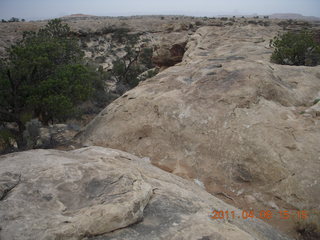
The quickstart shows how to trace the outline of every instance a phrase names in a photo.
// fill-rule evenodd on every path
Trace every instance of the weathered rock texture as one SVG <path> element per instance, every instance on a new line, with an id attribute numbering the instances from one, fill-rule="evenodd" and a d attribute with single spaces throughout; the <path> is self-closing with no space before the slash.
<path id="1" fill-rule="evenodd" d="M 224 239 L 241 239 L 245 240 L 254 239 L 287 239 L 262 221 L 255 219 L 245 221 L 237 218 L 233 220 L 211 220 L 209 216 L 212 209 L 221 210 L 235 211 L 236 216 L 241 216 L 241 212 L 211 195 L 193 183 L 154 167 L 145 159 L 141 159 L 127 153 L 116 150 L 97 147 L 90 147 L 67 152 L 52 150 L 37 150 L 0 156 L 0 239 L 8 240 L 15 239 L 102 239 Z"/>
<path id="2" fill-rule="evenodd" d="M 256 206 L 275 209 L 283 208 L 290 209 L 319 209 L 320 187 L 320 151 L 319 147 L 320 137 L 319 114 L 302 114 L 305 110 L 310 108 L 320 95 L 320 67 L 283 66 L 270 63 L 269 59 L 272 51 L 269 47 L 269 41 L 280 29 L 276 27 L 267 27 L 252 25 L 223 27 L 202 27 L 193 35 L 187 45 L 187 49 L 182 62 L 160 73 L 153 78 L 142 83 L 111 104 L 91 122 L 80 136 L 81 142 L 86 145 L 98 145 L 120 149 L 141 156 L 149 157 L 154 165 L 178 175 L 188 178 L 201 180 L 210 193 L 223 195 L 239 201 L 251 199 L 250 207 Z"/>

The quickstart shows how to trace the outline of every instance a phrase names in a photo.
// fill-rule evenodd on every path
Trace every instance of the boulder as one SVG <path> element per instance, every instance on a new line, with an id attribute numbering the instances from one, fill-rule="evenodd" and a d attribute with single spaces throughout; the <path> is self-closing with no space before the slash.
<path id="1" fill-rule="evenodd" d="M 174 239 L 241 239 L 245 240 L 254 239 L 268 239 L 272 240 L 289 239 L 278 232 L 267 224 L 258 219 L 210 219 L 210 214 L 213 210 L 222 211 L 234 211 L 236 216 L 242 216 L 240 211 L 216 198 L 195 184 L 153 166 L 148 161 L 121 151 L 99 147 L 88 147 L 67 152 L 55 150 L 34 150 L 0 156 L 0 239 L 17 239 L 21 240 L 46 239 Z"/>

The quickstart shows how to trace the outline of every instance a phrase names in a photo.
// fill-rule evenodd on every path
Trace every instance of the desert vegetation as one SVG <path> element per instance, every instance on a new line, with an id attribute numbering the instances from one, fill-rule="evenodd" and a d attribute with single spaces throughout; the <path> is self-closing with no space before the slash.
<path id="1" fill-rule="evenodd" d="M 79 104 L 99 94 L 94 94 L 97 92 L 104 92 L 104 88 L 99 74 L 84 61 L 84 55 L 77 40 L 71 36 L 70 26 L 63 24 L 60 20 L 56 19 L 48 22 L 48 24 L 37 32 L 25 32 L 22 40 L 9 48 L 6 57 L 0 61 L 0 123 L 2 127 L 1 138 L 2 143 L 10 147 L 13 140 L 17 142 L 19 148 L 25 148 L 25 140 L 22 133 L 26 130 L 25 124 L 30 120 L 34 118 L 39 119 L 45 126 L 49 123 L 60 122 L 75 116 Z"/>
<path id="2" fill-rule="evenodd" d="M 7 20 L 3 19 L 0 21 L 3 23 L 17 22 L 21 22 L 19 21 L 24 22 L 25 22 L 25 19 L 21 19 L 14 17 L 11 18 Z"/>
<path id="3" fill-rule="evenodd" d="M 117 58 L 113 63 L 113 67 L 111 71 L 112 75 L 116 80 L 120 93 L 123 93 L 124 91 L 134 87 L 142 80 L 146 79 L 138 76 L 146 71 L 153 68 L 154 66 L 152 62 L 153 49 L 152 48 L 137 46 L 139 34 L 130 34 L 126 31 L 117 30 L 113 36 L 113 39 L 119 43 L 124 44 L 124 50 L 125 54 L 121 57 L 117 57 Z M 156 71 L 149 71 L 148 78 L 153 76 L 152 73 L 156 74 Z"/>
<path id="4" fill-rule="evenodd" d="M 150 72 L 149 70 L 155 67 L 152 61 L 153 51 L 152 47 L 148 47 L 145 43 L 141 44 L 141 39 L 141 33 L 132 33 L 130 29 L 125 27 L 105 27 L 100 31 L 100 35 L 110 35 L 110 39 L 99 41 L 102 43 L 109 41 L 111 46 L 110 50 L 106 54 L 96 57 L 96 61 L 104 62 L 109 56 L 115 56 L 115 58 L 112 62 L 112 67 L 109 73 L 109 77 L 115 81 L 117 86 L 117 93 L 122 94 L 126 91 L 136 86 L 141 81 L 146 78 L 138 76 L 147 71 L 149 73 L 143 76 L 151 77 L 158 72 L 156 70 Z M 145 38 L 142 42 L 146 42 L 149 40 Z"/>
<path id="5" fill-rule="evenodd" d="M 277 36 L 273 38 L 270 42 L 270 46 L 275 48 L 273 53 L 271 57 L 271 61 L 278 64 L 287 65 L 297 65 L 314 66 L 319 65 L 320 61 L 320 43 L 316 41 L 315 34 L 309 31 L 301 31 L 297 32 L 288 32 Z"/>
<path id="6" fill-rule="evenodd" d="M 36 141 L 35 135 L 40 134 L 38 128 L 51 124 L 64 123 L 69 119 L 80 118 L 84 115 L 95 115 L 110 102 L 128 90 L 136 86 L 140 82 L 155 75 L 157 71 L 152 61 L 153 49 L 147 45 L 147 39 L 141 42 L 140 33 L 131 33 L 129 28 L 123 27 L 105 27 L 96 32 L 83 33 L 71 31 L 70 27 L 59 19 L 53 19 L 38 31 L 24 32 L 21 40 L 10 46 L 0 60 L 0 149 L 5 149 L 5 153 L 17 149 L 33 148 L 36 144 L 28 143 Z M 111 67 L 106 70 L 101 66 L 108 59 L 113 59 Z M 112 94 L 106 85 L 107 81 L 115 83 L 115 90 Z M 84 50 L 91 51 L 95 59 L 85 58 Z M 97 47 L 88 47 L 90 39 L 97 40 Z M 109 45 L 108 50 L 101 54 L 101 49 L 103 44 Z M 39 122 L 32 120 L 36 118 Z"/>

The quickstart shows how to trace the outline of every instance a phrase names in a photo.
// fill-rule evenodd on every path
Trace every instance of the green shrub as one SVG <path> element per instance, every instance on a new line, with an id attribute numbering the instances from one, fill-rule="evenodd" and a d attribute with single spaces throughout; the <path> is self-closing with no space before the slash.
<path id="1" fill-rule="evenodd" d="M 9 22 L 19 22 L 20 21 L 19 18 L 12 17 L 12 18 L 7 21 Z"/>
<path id="2" fill-rule="evenodd" d="M 125 28 L 115 28 L 113 32 L 112 39 L 112 40 L 117 42 L 119 43 L 123 43 L 127 40 L 130 30 L 131 29 Z"/>
<path id="3" fill-rule="evenodd" d="M 248 23 L 248 24 L 252 24 L 257 25 L 258 23 L 258 22 L 253 20 L 249 20 Z"/>
<path id="4" fill-rule="evenodd" d="M 288 32 L 282 35 L 279 35 L 270 41 L 270 46 L 275 48 L 273 53 L 271 57 L 271 61 L 278 64 L 287 65 L 297 65 L 314 66 L 320 64 L 320 44 L 315 41 L 314 33 L 307 31 L 303 31 L 301 32 Z"/>
<path id="5" fill-rule="evenodd" d="M 318 103 L 319 101 L 320 103 L 320 99 L 315 99 L 313 103 L 314 105 Z"/>
<path id="6" fill-rule="evenodd" d="M 14 148 L 15 137 L 8 129 L 0 127 L 0 154 L 2 153 L 6 153 L 12 151 Z"/>
<path id="7" fill-rule="evenodd" d="M 145 67 L 149 69 L 153 67 L 152 59 L 153 53 L 153 49 L 151 48 L 143 48 L 140 52 L 139 60 L 143 65 L 144 63 Z"/>
<path id="8" fill-rule="evenodd" d="M 122 57 L 118 57 L 113 63 L 113 67 L 111 71 L 112 77 L 116 79 L 117 85 L 121 87 L 118 88 L 120 94 L 127 90 L 137 86 L 140 80 L 138 77 L 139 75 L 149 69 L 153 68 L 152 58 L 153 54 L 153 49 L 145 47 L 143 48 L 137 46 L 139 37 L 139 34 L 130 34 L 126 33 L 120 33 L 123 38 L 122 43 L 126 45 L 123 50 L 127 53 Z M 118 41 L 118 38 L 115 40 Z"/>

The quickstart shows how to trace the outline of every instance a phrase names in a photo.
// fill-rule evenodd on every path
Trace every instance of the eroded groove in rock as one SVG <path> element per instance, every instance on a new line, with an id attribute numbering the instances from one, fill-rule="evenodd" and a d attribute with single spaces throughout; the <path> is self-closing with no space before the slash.
<path id="1" fill-rule="evenodd" d="M 19 174 L 13 174 L 9 172 L 7 172 L 1 175 L 0 176 L 0 201 L 4 200 L 10 192 L 11 191 L 20 183 L 21 179 L 21 175 Z"/>

